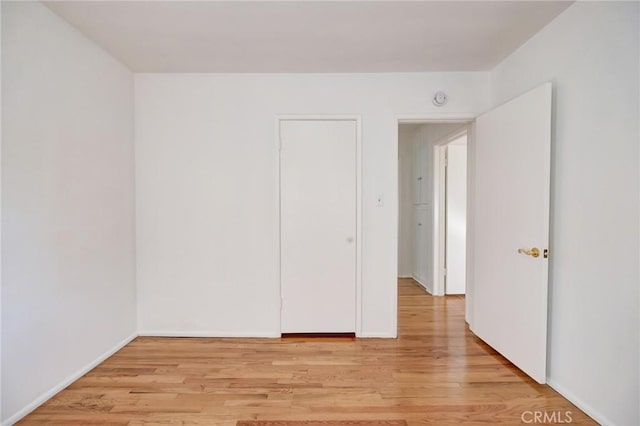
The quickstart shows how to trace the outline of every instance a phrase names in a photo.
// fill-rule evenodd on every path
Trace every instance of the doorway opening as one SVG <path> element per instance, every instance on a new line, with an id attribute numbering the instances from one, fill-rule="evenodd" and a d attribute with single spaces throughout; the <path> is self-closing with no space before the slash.
<path id="1" fill-rule="evenodd" d="M 416 268 L 422 286 L 434 295 L 446 294 L 446 286 L 438 265 L 452 265 L 447 259 L 451 252 L 445 252 L 429 266 L 429 235 L 432 231 L 433 256 L 442 252 L 442 233 L 446 233 L 447 191 L 443 202 L 441 180 L 446 178 L 447 170 L 442 170 L 442 157 L 449 157 L 449 167 L 456 146 L 465 144 L 456 141 L 464 134 L 464 125 L 433 141 L 429 138 L 435 125 L 465 122 L 467 130 L 467 175 L 466 216 L 466 250 L 466 268 L 464 305 L 466 321 L 470 331 L 539 383 L 545 383 L 547 367 L 548 267 L 552 102 L 552 83 L 548 82 L 475 117 L 452 116 L 448 114 L 397 117 L 398 132 L 400 212 L 398 260 L 400 275 L 413 274 Z M 431 229 L 422 232 L 424 248 L 418 244 L 425 216 Z M 444 306 L 459 296 L 439 298 Z M 448 281 L 453 271 L 444 271 Z M 424 261 L 428 268 L 417 270 Z M 407 255 L 415 254 L 416 263 Z M 411 279 L 411 286 L 419 286 Z M 398 280 L 402 289 L 404 280 Z M 411 243 L 415 235 L 418 242 Z M 429 221 L 429 211 L 434 215 Z"/>
<path id="2" fill-rule="evenodd" d="M 399 193 L 398 248 L 398 278 L 412 278 L 431 295 L 464 295 L 466 291 L 466 264 L 467 240 L 466 236 L 467 208 L 467 148 L 470 122 L 466 120 L 444 122 L 424 121 L 405 122 L 400 120 L 398 124 L 398 189 Z"/>

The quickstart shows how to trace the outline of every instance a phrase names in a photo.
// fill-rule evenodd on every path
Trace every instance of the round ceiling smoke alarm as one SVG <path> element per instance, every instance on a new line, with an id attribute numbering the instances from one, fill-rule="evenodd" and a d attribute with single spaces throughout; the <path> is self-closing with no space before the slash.
<path id="1" fill-rule="evenodd" d="M 433 104 L 436 106 L 440 107 L 446 104 L 448 99 L 446 93 L 442 91 L 439 91 L 434 94 L 433 99 Z"/>

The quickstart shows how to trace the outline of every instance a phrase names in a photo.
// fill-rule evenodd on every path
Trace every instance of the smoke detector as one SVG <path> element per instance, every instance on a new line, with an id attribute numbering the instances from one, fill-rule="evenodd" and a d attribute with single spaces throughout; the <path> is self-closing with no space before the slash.
<path id="1" fill-rule="evenodd" d="M 437 91 L 434 95 L 432 101 L 433 99 L 433 104 L 438 107 L 440 107 L 446 104 L 447 102 L 447 96 L 445 92 L 441 91 Z"/>

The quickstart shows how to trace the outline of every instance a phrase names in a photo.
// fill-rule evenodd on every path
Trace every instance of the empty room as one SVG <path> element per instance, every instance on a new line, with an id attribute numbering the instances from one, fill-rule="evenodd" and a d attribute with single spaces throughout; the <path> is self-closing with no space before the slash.
<path id="1" fill-rule="evenodd" d="M 640 3 L 633 1 L 1 1 L 1 269 L 0 424 L 57 425 L 394 426 L 480 424 L 567 424 L 640 426 Z"/>

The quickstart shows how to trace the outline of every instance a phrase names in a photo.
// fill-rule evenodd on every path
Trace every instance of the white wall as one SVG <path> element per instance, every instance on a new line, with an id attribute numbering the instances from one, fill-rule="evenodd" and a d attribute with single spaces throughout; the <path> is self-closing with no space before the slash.
<path id="1" fill-rule="evenodd" d="M 160 334 L 238 336 L 274 336 L 279 334 L 278 223 L 278 152 L 275 137 L 276 114 L 361 114 L 363 130 L 363 307 L 362 314 L 363 336 L 396 336 L 396 305 L 398 188 L 397 115 L 417 113 L 476 113 L 487 109 L 488 78 L 486 73 L 415 73 L 410 74 L 308 74 L 302 75 L 136 74 L 136 176 L 138 317 L 141 334 Z M 435 109 L 430 97 L 438 89 L 447 90 L 450 101 L 444 109 Z M 377 195 L 384 196 L 384 207 L 376 207 Z"/>
<path id="2" fill-rule="evenodd" d="M 399 214 L 398 223 L 398 277 L 411 277 L 413 270 L 414 219 L 413 212 L 413 175 L 412 170 L 414 163 L 412 145 L 415 141 L 417 130 L 414 126 L 399 125 L 398 156 L 399 160 L 398 179 Z"/>
<path id="3" fill-rule="evenodd" d="M 639 149 L 639 7 L 639 3 L 580 2 L 573 5 L 496 68 L 491 74 L 493 103 L 497 105 L 545 81 L 553 81 L 555 93 L 552 150 L 552 187 L 550 269 L 549 383 L 602 424 L 640 425 L 639 400 L 639 281 Z"/>
<path id="4" fill-rule="evenodd" d="M 38 2 L 2 2 L 2 230 L 2 420 L 10 423 L 37 405 L 102 356 L 129 339 L 135 331 L 133 160 L 133 79 L 131 72 Z"/>
<path id="5" fill-rule="evenodd" d="M 431 123 L 421 126 L 422 137 L 429 146 L 430 148 L 428 151 L 429 155 L 427 159 L 429 165 L 427 178 L 430 190 L 428 194 L 429 199 L 427 203 L 432 204 L 434 194 L 433 187 L 434 171 L 432 166 L 433 162 L 433 147 L 440 143 L 440 144 L 444 143 L 443 138 L 460 131 L 468 125 L 465 123 Z"/>

